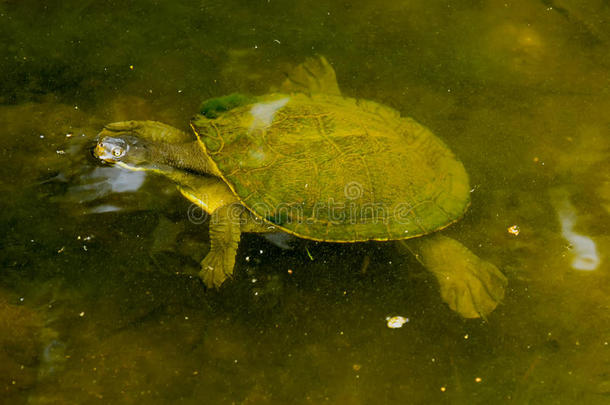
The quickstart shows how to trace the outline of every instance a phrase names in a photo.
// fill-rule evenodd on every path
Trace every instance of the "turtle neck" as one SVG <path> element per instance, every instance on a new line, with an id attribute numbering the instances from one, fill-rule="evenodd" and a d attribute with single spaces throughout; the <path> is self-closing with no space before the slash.
<path id="1" fill-rule="evenodd" d="M 197 141 L 185 143 L 154 143 L 148 148 L 148 159 L 152 162 L 199 174 L 218 175 L 217 170 L 209 158 L 204 152 Z"/>

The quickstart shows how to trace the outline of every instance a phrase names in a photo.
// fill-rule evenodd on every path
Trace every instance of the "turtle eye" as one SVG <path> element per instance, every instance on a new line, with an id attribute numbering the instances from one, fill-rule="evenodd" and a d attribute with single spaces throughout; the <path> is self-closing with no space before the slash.
<path id="1" fill-rule="evenodd" d="M 125 152 L 124 148 L 123 148 L 119 146 L 116 146 L 112 148 L 111 152 L 114 157 L 119 158 L 123 156 Z"/>

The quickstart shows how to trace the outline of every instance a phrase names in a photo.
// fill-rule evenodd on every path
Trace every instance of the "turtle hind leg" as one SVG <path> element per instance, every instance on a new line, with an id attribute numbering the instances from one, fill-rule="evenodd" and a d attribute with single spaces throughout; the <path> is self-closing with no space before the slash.
<path id="1" fill-rule="evenodd" d="M 442 299 L 455 311 L 465 318 L 484 318 L 494 310 L 504 297 L 507 279 L 494 265 L 481 259 L 457 241 L 445 236 L 434 234 L 405 242 L 421 263 L 434 274 L 439 283 Z"/>
<path id="2" fill-rule="evenodd" d="M 210 250 L 201 263 L 201 269 L 199 276 L 208 288 L 219 288 L 227 278 L 232 276 L 235 262 L 235 257 L 240 239 L 241 229 L 241 215 L 243 211 L 243 207 L 239 204 L 235 203 L 221 207 L 214 211 L 210 223 L 210 241 L 211 245 Z"/>
<path id="3" fill-rule="evenodd" d="M 320 93 L 340 96 L 341 94 L 336 77 L 336 73 L 325 57 L 320 56 L 308 58 L 291 71 L 280 87 L 280 92 L 285 93 L 294 93 L 299 92 L 309 94 Z"/>
<path id="4" fill-rule="evenodd" d="M 238 93 L 232 93 L 232 94 L 225 96 L 209 99 L 203 102 L 200 108 L 200 113 L 208 118 L 216 118 L 226 111 L 229 111 L 240 106 L 249 104 L 256 100 L 254 97 Z"/>

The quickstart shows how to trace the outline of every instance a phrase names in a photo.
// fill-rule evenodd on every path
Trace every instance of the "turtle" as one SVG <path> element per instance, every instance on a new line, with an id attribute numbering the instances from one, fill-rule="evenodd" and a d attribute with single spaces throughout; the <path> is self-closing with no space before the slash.
<path id="1" fill-rule="evenodd" d="M 463 165 L 445 143 L 423 125 L 391 108 L 373 101 L 342 96 L 334 70 L 324 56 L 309 58 L 292 70 L 279 87 L 262 96 L 250 96 L 237 93 L 205 101 L 190 123 L 194 136 L 158 121 L 123 121 L 106 124 L 99 135 L 93 154 L 100 160 L 131 170 L 149 170 L 163 175 L 174 181 L 182 194 L 210 215 L 210 249 L 202 261 L 199 276 L 208 288 L 220 287 L 233 273 L 240 236 L 244 232 L 266 233 L 283 232 L 305 239 L 333 243 L 351 243 L 371 241 L 394 241 L 411 252 L 438 279 L 442 300 L 464 318 L 487 317 L 504 297 L 507 279 L 495 265 L 480 258 L 458 241 L 437 232 L 462 218 L 470 204 L 469 178 Z"/>

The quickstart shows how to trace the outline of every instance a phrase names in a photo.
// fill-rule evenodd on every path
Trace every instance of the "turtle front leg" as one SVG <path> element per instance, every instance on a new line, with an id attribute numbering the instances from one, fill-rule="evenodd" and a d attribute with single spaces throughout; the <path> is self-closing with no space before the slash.
<path id="1" fill-rule="evenodd" d="M 495 309 L 499 302 L 504 298 L 507 279 L 498 269 L 495 265 L 481 259 L 456 240 L 439 234 L 435 234 L 403 242 L 407 247 L 427 269 L 433 273 L 439 283 L 442 300 L 448 304 L 450 308 L 466 318 L 484 318 Z"/>
<path id="2" fill-rule="evenodd" d="M 227 278 L 232 276 L 235 262 L 235 258 L 241 234 L 241 215 L 243 211 L 243 207 L 238 203 L 234 203 L 216 209 L 212 214 L 210 222 L 210 241 L 211 245 L 210 250 L 201 263 L 201 268 L 199 276 L 208 288 L 220 287 Z"/>

